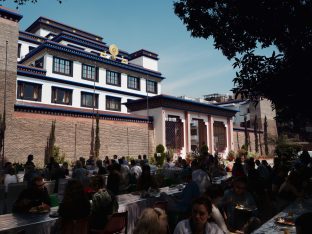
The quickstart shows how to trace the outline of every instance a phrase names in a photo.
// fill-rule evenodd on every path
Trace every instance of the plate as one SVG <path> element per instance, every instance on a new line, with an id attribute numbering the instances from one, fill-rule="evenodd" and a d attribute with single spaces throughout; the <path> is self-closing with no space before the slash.
<path id="1" fill-rule="evenodd" d="M 276 218 L 275 222 L 278 224 L 286 225 L 290 226 L 294 226 L 295 224 L 294 219 L 289 217 L 280 217 Z"/>

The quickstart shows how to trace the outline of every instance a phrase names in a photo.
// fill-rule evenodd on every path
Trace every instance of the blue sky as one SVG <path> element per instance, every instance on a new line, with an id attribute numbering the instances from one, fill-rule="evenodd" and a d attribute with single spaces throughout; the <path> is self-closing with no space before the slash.
<path id="1" fill-rule="evenodd" d="M 231 94 L 230 90 L 233 86 L 232 80 L 235 74 L 230 62 L 224 57 L 220 51 L 214 49 L 212 40 L 192 38 L 181 21 L 174 13 L 172 0 L 64 0 L 61 5 L 55 0 L 38 0 L 37 4 L 28 3 L 27 5 L 19 7 L 19 13 L 24 16 L 20 23 L 20 29 L 24 30 L 34 21 L 40 16 L 44 16 L 95 34 L 102 36 L 107 44 L 115 44 L 121 49 L 130 52 L 130 53 L 142 48 L 155 52 L 159 54 L 159 70 L 166 78 L 162 84 L 162 93 L 178 96 L 185 95 L 193 97 L 200 97 L 206 94 L 214 93 Z M 4 7 L 15 8 L 16 6 L 12 0 L 8 0 L 4 2 L 0 2 Z"/>

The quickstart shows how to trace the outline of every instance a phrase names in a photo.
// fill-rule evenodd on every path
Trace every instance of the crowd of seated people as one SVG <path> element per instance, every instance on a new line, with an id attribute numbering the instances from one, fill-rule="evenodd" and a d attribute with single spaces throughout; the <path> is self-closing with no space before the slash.
<path id="1" fill-rule="evenodd" d="M 160 197 L 168 203 L 166 211 L 151 209 L 143 212 L 136 227 L 136 233 L 142 233 L 147 223 L 153 222 L 156 218 L 160 229 L 157 233 L 166 233 L 170 230 L 175 233 L 227 233 L 239 230 L 245 233 L 250 233 L 259 226 L 296 199 L 305 196 L 307 192 L 311 192 L 311 158 L 304 153 L 291 164 L 287 163 L 284 158 L 275 158 L 273 168 L 264 160 L 236 158 L 233 168 L 232 177 L 220 185 L 213 184 L 213 178 L 226 175 L 225 168 L 217 156 L 207 155 L 201 156 L 189 163 L 186 159 L 179 158 L 174 162 L 169 158 L 165 168 L 181 167 L 180 175 L 181 181 L 185 185 L 178 197 L 172 197 L 162 193 Z M 156 189 L 164 185 L 151 173 L 151 167 L 148 162 L 146 155 L 140 155 L 129 163 L 126 158 L 114 155 L 112 159 L 107 157 L 102 161 L 90 157 L 87 161 L 82 157 L 77 161 L 70 174 L 68 164 L 58 165 L 52 158 L 43 174 L 38 175 L 33 162 L 33 158 L 31 154 L 27 160 L 24 179 L 28 182 L 29 187 L 21 193 L 14 206 L 13 212 L 26 212 L 35 207 L 44 208 L 49 208 L 51 205 L 48 192 L 44 186 L 44 180 L 66 178 L 70 179 L 65 190 L 64 197 L 59 206 L 59 215 L 62 221 L 90 218 L 90 226 L 94 229 L 102 229 L 108 221 L 111 214 L 117 212 L 118 206 L 116 195 L 136 190 L 140 191 L 145 190 Z M 12 165 L 7 163 L 5 177 L 6 184 L 18 181 Z M 104 183 L 104 174 L 107 179 L 107 184 Z"/>

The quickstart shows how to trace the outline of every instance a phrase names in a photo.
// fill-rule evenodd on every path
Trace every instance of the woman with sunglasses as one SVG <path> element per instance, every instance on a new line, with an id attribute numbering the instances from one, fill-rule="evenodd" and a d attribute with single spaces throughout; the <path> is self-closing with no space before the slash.
<path id="1" fill-rule="evenodd" d="M 186 219 L 179 222 L 174 231 L 174 234 L 224 234 L 224 233 L 215 223 L 211 222 L 209 222 L 209 220 L 211 216 L 212 209 L 212 205 L 209 199 L 205 197 L 199 197 L 193 201 L 191 218 L 190 219 Z"/>

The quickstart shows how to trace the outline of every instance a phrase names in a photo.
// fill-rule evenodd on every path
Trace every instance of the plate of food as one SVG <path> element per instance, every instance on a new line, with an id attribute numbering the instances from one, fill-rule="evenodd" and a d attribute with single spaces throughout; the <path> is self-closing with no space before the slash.
<path id="1" fill-rule="evenodd" d="M 239 210 L 251 212 L 257 210 L 257 208 L 256 207 L 252 207 L 241 204 L 237 204 L 235 207 L 235 209 L 238 209 Z"/>
<path id="2" fill-rule="evenodd" d="M 278 224 L 293 226 L 295 225 L 294 219 L 295 218 L 291 217 L 285 216 L 287 217 L 280 217 L 276 218 L 275 222 Z"/>

